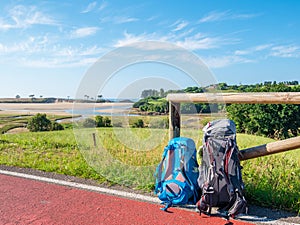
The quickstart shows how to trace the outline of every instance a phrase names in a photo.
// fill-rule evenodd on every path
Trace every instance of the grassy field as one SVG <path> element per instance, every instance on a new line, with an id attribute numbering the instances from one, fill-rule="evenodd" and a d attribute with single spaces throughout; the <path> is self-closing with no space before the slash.
<path id="1" fill-rule="evenodd" d="M 154 186 L 154 179 L 153 174 L 156 166 L 161 159 L 164 146 L 168 143 L 168 130 L 164 129 L 132 128 L 112 128 L 80 129 L 51 132 L 30 133 L 6 134 L 0 135 L 0 164 L 14 166 L 33 168 L 45 171 L 71 175 L 96 180 L 102 183 L 126 185 L 134 189 L 141 189 L 147 191 L 152 191 Z M 246 198 L 250 203 L 274 208 L 299 212 L 300 206 L 300 149 L 289 152 L 250 160 L 242 162 L 243 167 L 243 178 L 246 185 Z M 238 134 L 237 139 L 240 149 L 267 143 L 273 140 L 266 138 L 242 134 Z M 201 144 L 202 133 L 196 129 L 183 129 L 181 135 L 195 139 L 198 148 Z"/>
<path id="2" fill-rule="evenodd" d="M 10 130 L 17 128 L 23 128 L 27 126 L 28 120 L 29 119 L 35 115 L 25 114 L 18 114 L 12 115 L 14 114 L 0 114 L 0 134 L 3 134 L 9 131 Z M 71 114 L 70 116 L 62 115 L 48 115 L 47 117 L 52 121 L 54 121 L 66 119 L 70 119 L 72 118 Z"/>

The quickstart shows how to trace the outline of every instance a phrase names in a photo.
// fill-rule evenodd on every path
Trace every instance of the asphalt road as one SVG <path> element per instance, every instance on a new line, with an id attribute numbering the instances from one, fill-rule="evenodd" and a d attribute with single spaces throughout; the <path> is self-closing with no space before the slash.
<path id="1" fill-rule="evenodd" d="M 234 224 L 238 225 L 251 223 L 234 220 L 227 221 L 218 217 L 209 217 L 204 215 L 200 216 L 197 212 L 178 208 L 171 208 L 169 213 L 160 210 L 161 205 L 157 204 L 110 195 L 56 184 L 39 181 L 0 174 L 0 224 L 6 225 L 10 224 L 29 224 L 33 225 L 42 224 L 48 225 L 55 224 L 77 224 L 126 224 L 175 224 L 209 224 L 214 225 L 223 224 Z"/>

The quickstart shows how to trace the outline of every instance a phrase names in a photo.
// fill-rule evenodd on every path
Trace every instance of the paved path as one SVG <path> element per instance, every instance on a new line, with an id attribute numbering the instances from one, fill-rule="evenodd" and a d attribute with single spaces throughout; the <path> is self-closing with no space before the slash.
<path id="1" fill-rule="evenodd" d="M 150 203 L 84 190 L 34 180 L 0 174 L 0 224 L 30 224 L 34 225 L 41 224 L 49 225 L 54 224 L 77 224 L 75 225 L 84 224 L 147 224 L 151 225 L 168 224 L 208 224 L 215 225 L 222 224 L 234 224 L 238 225 L 245 224 L 250 224 L 240 221 L 230 220 L 230 223 L 223 219 L 215 217 L 201 216 L 195 212 L 177 208 L 171 208 L 169 213 L 164 212 L 159 209 L 161 205 Z"/>

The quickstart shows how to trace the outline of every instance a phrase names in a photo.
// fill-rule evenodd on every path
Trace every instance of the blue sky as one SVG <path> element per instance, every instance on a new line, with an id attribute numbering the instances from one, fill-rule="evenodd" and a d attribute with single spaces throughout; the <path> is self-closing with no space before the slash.
<path id="1" fill-rule="evenodd" d="M 82 79 L 88 70 L 99 58 L 115 49 L 132 43 L 146 41 L 158 41 L 171 43 L 184 48 L 200 57 L 213 73 L 217 82 L 225 82 L 229 84 L 252 84 L 268 81 L 283 81 L 300 80 L 300 1 L 283 0 L 207 1 L 198 0 L 190 1 L 179 1 L 175 0 L 159 1 L 94 1 L 12 0 L 14 1 L 0 1 L 0 97 L 14 97 L 18 94 L 22 97 L 27 97 L 31 94 L 47 97 L 60 97 L 75 96 Z M 140 65 L 136 68 L 124 70 L 116 87 L 120 89 L 129 84 L 128 79 L 138 79 L 139 73 L 141 77 L 166 73 L 166 79 L 172 79 L 172 70 L 157 68 L 143 70 Z M 115 97 L 114 88 L 106 88 L 103 92 L 104 97 Z M 137 74 L 134 78 L 130 78 L 129 72 Z M 183 86 L 193 84 L 186 81 Z M 155 88 L 159 87 L 156 82 Z"/>

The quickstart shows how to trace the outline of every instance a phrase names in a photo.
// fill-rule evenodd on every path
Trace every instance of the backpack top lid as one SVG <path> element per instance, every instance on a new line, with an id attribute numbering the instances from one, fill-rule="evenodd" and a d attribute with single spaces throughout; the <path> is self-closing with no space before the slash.
<path id="1" fill-rule="evenodd" d="M 235 124 L 232 120 L 226 119 L 220 119 L 218 120 L 214 120 L 210 122 L 203 128 L 204 136 L 205 137 L 217 137 L 215 138 L 222 137 L 226 137 L 231 136 L 235 137 L 236 132 L 236 128 Z"/>

